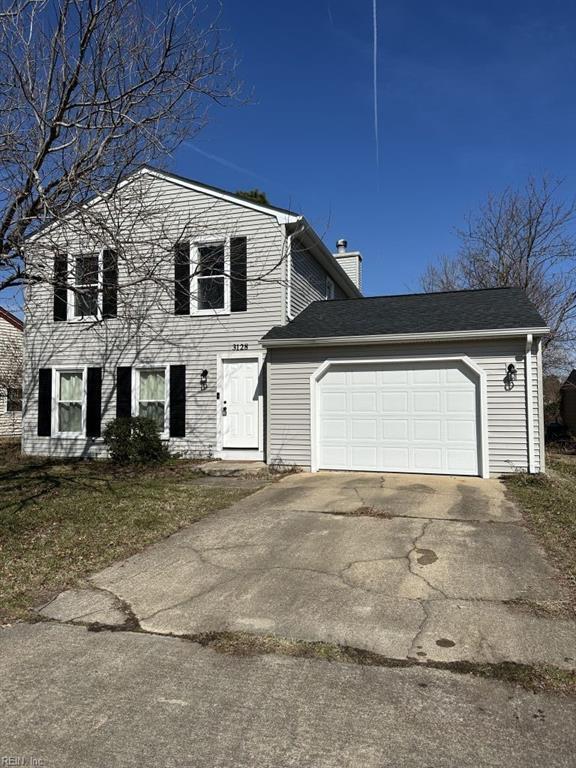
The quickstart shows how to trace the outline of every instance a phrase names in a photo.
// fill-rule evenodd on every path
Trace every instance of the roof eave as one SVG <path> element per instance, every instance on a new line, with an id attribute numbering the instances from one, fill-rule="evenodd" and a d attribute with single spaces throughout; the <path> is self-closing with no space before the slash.
<path id="1" fill-rule="evenodd" d="M 546 327 L 535 327 L 533 328 L 494 329 L 481 330 L 401 334 L 369 335 L 330 337 L 294 338 L 262 338 L 260 343 L 265 347 L 330 346 L 343 346 L 358 345 L 429 342 L 449 340 L 477 340 L 497 338 L 513 338 L 524 337 L 530 334 L 534 336 L 543 336 L 549 333 L 550 329 Z"/>

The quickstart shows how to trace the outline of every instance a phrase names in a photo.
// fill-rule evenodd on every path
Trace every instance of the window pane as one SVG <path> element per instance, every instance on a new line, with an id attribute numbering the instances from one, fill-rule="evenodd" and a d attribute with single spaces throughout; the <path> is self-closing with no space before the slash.
<path id="1" fill-rule="evenodd" d="M 98 303 L 98 290 L 97 286 L 92 288 L 85 288 L 80 291 L 82 292 L 75 293 L 75 317 L 94 317 L 97 315 Z"/>
<path id="2" fill-rule="evenodd" d="M 215 278 L 199 278 L 197 283 L 198 289 L 198 309 L 202 310 L 211 309 L 220 309 L 224 308 L 224 277 L 219 277 Z"/>
<path id="3" fill-rule="evenodd" d="M 58 407 L 59 421 L 59 432 L 73 432 L 80 433 L 82 430 L 82 407 L 81 403 L 60 403 Z"/>
<path id="4" fill-rule="evenodd" d="M 215 244 L 209 245 L 199 246 L 198 251 L 198 270 L 197 274 L 200 276 L 205 276 L 220 275 L 224 273 L 224 244 Z"/>
<path id="5" fill-rule="evenodd" d="M 59 399 L 63 401 L 82 401 L 82 372 L 60 372 L 60 390 Z"/>
<path id="6" fill-rule="evenodd" d="M 7 397 L 7 411 L 9 412 L 22 411 L 22 390 L 19 388 L 8 388 Z"/>
<path id="7" fill-rule="evenodd" d="M 140 402 L 139 407 L 139 416 L 149 418 L 156 422 L 159 431 L 164 431 L 164 402 Z"/>
<path id="8" fill-rule="evenodd" d="M 165 374 L 164 370 L 159 369 L 153 370 L 140 370 L 140 385 L 139 400 L 165 401 Z"/>
<path id="9" fill-rule="evenodd" d="M 81 256 L 76 258 L 76 277 L 75 281 L 76 285 L 83 285 L 98 284 L 98 256 Z"/>

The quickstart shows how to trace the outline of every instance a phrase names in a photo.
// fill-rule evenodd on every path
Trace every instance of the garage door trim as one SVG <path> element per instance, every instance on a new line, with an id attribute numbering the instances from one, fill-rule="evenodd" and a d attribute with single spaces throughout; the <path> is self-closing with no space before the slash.
<path id="1" fill-rule="evenodd" d="M 487 403 L 486 372 L 467 356 L 452 356 L 390 357 L 365 359 L 348 358 L 344 359 L 329 359 L 324 361 L 310 377 L 311 433 L 311 472 L 318 472 L 319 409 L 318 404 L 318 383 L 330 367 L 360 365 L 377 365 L 411 363 L 454 362 L 463 364 L 471 370 L 478 380 L 479 402 L 479 439 L 480 443 L 479 458 L 480 477 L 489 478 L 488 436 L 487 423 Z"/>

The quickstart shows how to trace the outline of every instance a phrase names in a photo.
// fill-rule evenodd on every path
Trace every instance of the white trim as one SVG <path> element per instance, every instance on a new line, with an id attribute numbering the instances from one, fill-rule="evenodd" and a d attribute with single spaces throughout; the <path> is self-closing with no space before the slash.
<path id="1" fill-rule="evenodd" d="M 286 290 L 285 299 L 286 303 L 285 310 L 285 322 L 289 322 L 293 319 L 292 310 L 292 240 L 293 236 L 288 234 L 288 245 L 286 259 Z"/>
<path id="2" fill-rule="evenodd" d="M 540 337 L 537 344 L 538 393 L 539 413 L 539 432 L 540 464 L 539 469 L 543 474 L 546 470 L 546 457 L 544 411 L 543 375 L 542 346 L 542 340 Z"/>
<path id="3" fill-rule="evenodd" d="M 479 439 L 480 443 L 479 456 L 479 476 L 486 478 L 490 477 L 489 466 L 487 403 L 487 377 L 485 371 L 466 355 L 460 356 L 431 356 L 398 358 L 394 357 L 366 359 L 332 359 L 324 361 L 310 377 L 311 442 L 311 472 L 318 472 L 317 440 L 319 433 L 319 411 L 316 392 L 319 381 L 325 372 L 332 366 L 345 365 L 369 365 L 432 362 L 458 362 L 462 363 L 472 370 L 478 377 L 479 385 L 478 391 L 479 425 Z"/>
<path id="4" fill-rule="evenodd" d="M 180 178 L 175 177 L 168 173 L 144 167 L 133 176 L 148 175 L 165 180 L 185 188 L 219 199 L 272 216 L 277 220 L 279 224 L 295 223 L 301 218 L 299 215 L 286 213 L 274 209 L 248 200 L 244 200 L 220 190 L 216 190 L 210 187 L 191 181 L 186 181 Z M 129 177 L 121 184 L 117 186 L 119 188 L 130 181 L 133 177 Z"/>
<path id="5" fill-rule="evenodd" d="M 532 351 L 533 336 L 529 332 L 526 337 L 525 360 L 525 385 L 526 407 L 527 433 L 527 445 L 528 471 L 531 475 L 535 472 L 534 451 L 534 431 L 533 408 L 533 402 L 532 398 L 533 392 Z"/>
<path id="6" fill-rule="evenodd" d="M 541 328 L 515 329 L 503 329 L 460 331 L 445 332 L 377 335 L 333 337 L 268 339 L 264 338 L 259 341 L 265 347 L 320 346 L 385 344 L 435 341 L 465 339 L 479 339 L 518 337 L 524 337 L 528 333 L 535 335 L 546 335 L 550 329 L 546 327 Z"/>
<path id="7" fill-rule="evenodd" d="M 86 435 L 87 386 L 87 372 L 88 366 L 74 365 L 69 365 L 65 366 L 57 366 L 52 368 L 52 392 L 51 415 L 51 437 L 56 437 L 68 439 L 75 439 Z M 60 374 L 65 372 L 73 373 L 82 372 L 82 401 L 81 432 L 63 432 L 59 430 L 59 394 Z"/>
<path id="8" fill-rule="evenodd" d="M 264 442 L 264 393 L 262 385 L 262 375 L 265 353 L 259 350 L 241 352 L 217 353 L 217 364 L 216 387 L 217 392 L 216 409 L 216 457 L 224 459 L 229 458 L 236 458 L 240 460 L 249 460 L 253 458 L 251 454 L 258 454 L 254 458 L 258 460 L 263 460 Z M 223 449 L 223 432 L 222 409 L 224 387 L 223 364 L 225 360 L 237 360 L 240 359 L 253 359 L 258 361 L 258 416 L 259 420 L 258 431 L 258 449 Z"/>
<path id="9" fill-rule="evenodd" d="M 88 251 L 85 253 L 66 253 L 67 271 L 66 269 L 67 289 L 67 322 L 74 323 L 93 322 L 102 319 L 103 285 L 103 252 L 108 249 L 103 247 L 92 252 Z M 98 260 L 97 277 L 97 315 L 75 316 L 75 301 L 77 293 L 74 289 L 76 287 L 76 259 L 84 257 L 88 258 L 96 256 Z M 71 261 L 73 261 L 73 270 Z"/>
<path id="10" fill-rule="evenodd" d="M 139 395 L 140 377 L 139 375 L 141 370 L 164 370 L 165 380 L 164 422 L 164 429 L 160 434 L 161 439 L 166 440 L 170 438 L 170 364 L 158 363 L 147 363 L 132 365 L 131 392 L 131 412 L 133 417 L 139 416 Z"/>
<path id="11" fill-rule="evenodd" d="M 219 237 L 213 236 L 210 236 L 190 242 L 190 273 L 191 281 L 190 314 L 194 316 L 203 316 L 226 315 L 231 314 L 230 303 L 231 282 L 230 279 L 230 237 L 226 236 Z M 199 247 L 206 245 L 216 245 L 219 244 L 224 244 L 224 269 L 221 275 L 215 275 L 212 277 L 221 277 L 224 281 L 224 307 L 220 308 L 198 309 L 198 280 L 203 278 L 197 274 L 197 270 L 199 261 L 198 251 Z"/>

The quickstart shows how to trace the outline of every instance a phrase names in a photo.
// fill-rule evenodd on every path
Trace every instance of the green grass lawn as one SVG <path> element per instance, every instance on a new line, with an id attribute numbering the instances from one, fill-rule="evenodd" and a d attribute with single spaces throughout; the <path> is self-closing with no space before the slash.
<path id="1" fill-rule="evenodd" d="M 548 458 L 547 475 L 515 475 L 506 481 L 513 497 L 519 504 L 528 527 L 541 543 L 552 561 L 564 577 L 569 597 L 569 611 L 574 617 L 576 610 L 576 457 L 572 456 L 553 455 Z"/>
<path id="2" fill-rule="evenodd" d="M 229 486 L 209 486 L 199 484 L 195 463 L 188 461 L 172 461 L 158 467 L 122 468 L 100 461 L 61 461 L 21 456 L 15 442 L 0 442 L 0 624 L 31 617 L 30 609 L 92 572 L 129 555 L 218 509 L 228 506 L 253 491 Z"/>

